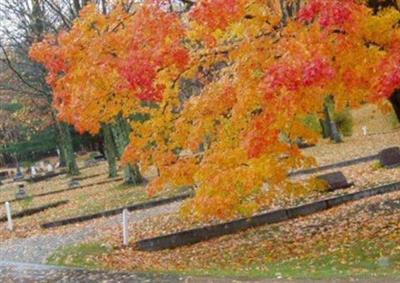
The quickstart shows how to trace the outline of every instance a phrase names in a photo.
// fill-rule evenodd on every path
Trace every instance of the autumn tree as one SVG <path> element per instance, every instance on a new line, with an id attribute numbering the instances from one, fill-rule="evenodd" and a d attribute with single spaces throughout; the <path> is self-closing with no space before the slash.
<path id="1" fill-rule="evenodd" d="M 79 173 L 76 163 L 72 145 L 72 141 L 70 129 L 67 125 L 60 123 L 55 119 L 56 115 L 51 106 L 52 98 L 52 93 L 45 80 L 46 69 L 30 59 L 28 55 L 30 46 L 34 41 L 41 40 L 46 33 L 51 30 L 57 30 L 62 23 L 58 20 L 58 16 L 54 12 L 47 9 L 43 1 L 34 0 L 21 3 L 23 2 L 12 0 L 7 0 L 0 3 L 2 41 L 0 44 L 2 57 L 3 62 L 6 64 L 11 74 L 10 80 L 1 80 L 1 88 L 6 91 L 12 92 L 15 97 L 26 102 L 29 101 L 27 105 L 29 107 L 35 106 L 36 109 L 41 109 L 43 122 L 50 119 L 58 131 L 58 138 L 62 155 L 67 164 L 68 170 L 73 175 Z"/>
<path id="2" fill-rule="evenodd" d="M 394 6 L 384 9 L 367 7 L 368 1 L 342 0 L 281 1 L 267 0 L 202 0 L 183 5 L 178 11 L 170 1 L 144 1 L 130 11 L 118 5 L 106 16 L 91 5 L 84 9 L 69 31 L 48 38 L 33 47 L 32 56 L 46 65 L 60 117 L 83 131 L 98 132 L 103 124 L 111 124 L 121 118 L 131 123 L 132 132 L 124 157 L 125 163 L 138 164 L 144 169 L 156 165 L 160 175 L 149 183 L 149 192 L 153 193 L 168 186 L 196 185 L 196 197 L 187 202 L 184 210 L 199 218 L 217 217 L 224 218 L 250 214 L 288 198 L 298 197 L 316 188 L 314 180 L 304 183 L 294 182 L 287 177 L 289 171 L 314 164 L 313 158 L 303 155 L 294 141 L 302 139 L 317 143 L 318 135 L 303 124 L 305 115 L 324 112 L 326 98 L 333 99 L 335 110 L 358 106 L 366 102 L 383 104 L 399 86 L 399 12 Z M 196 82 L 199 90 L 187 93 L 186 81 Z M 145 119 L 133 119 L 139 115 Z"/>

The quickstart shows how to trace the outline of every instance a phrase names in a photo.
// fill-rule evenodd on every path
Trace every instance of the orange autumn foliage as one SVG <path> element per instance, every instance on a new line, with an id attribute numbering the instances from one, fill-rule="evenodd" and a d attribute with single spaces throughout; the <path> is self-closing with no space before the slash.
<path id="1" fill-rule="evenodd" d="M 284 24 L 280 22 L 282 16 L 278 0 L 243 0 L 221 1 L 201 0 L 187 13 L 170 12 L 161 1 L 147 1 L 139 6 L 134 14 L 117 8 L 109 15 L 100 15 L 93 6 L 84 10 L 72 30 L 33 46 L 31 56 L 45 64 L 49 71 L 49 82 L 53 88 L 57 108 L 61 117 L 82 130 L 96 132 L 100 124 L 109 122 L 120 113 L 128 117 L 134 113 L 144 113 L 150 118 L 142 122 L 131 120 L 132 128 L 131 141 L 124 154 L 125 162 L 140 162 L 142 168 L 156 166 L 161 174 L 148 186 L 151 193 L 169 186 L 196 185 L 196 197 L 186 203 L 184 210 L 189 214 L 201 218 L 217 217 L 228 218 L 240 215 L 249 215 L 284 198 L 301 195 L 316 187 L 315 183 L 299 184 L 288 179 L 287 172 L 313 164 L 312 158 L 304 157 L 294 141 L 302 138 L 315 143 L 318 138 L 317 134 L 303 125 L 302 118 L 311 113 L 321 113 L 326 95 L 332 95 L 338 108 L 355 107 L 366 102 L 381 103 L 400 85 L 399 50 L 400 30 L 397 26 L 400 13 L 392 7 L 376 14 L 361 1 L 349 0 L 310 0 L 299 12 L 298 16 Z M 201 90 L 198 95 L 184 96 L 186 90 L 180 82 L 184 78 L 201 82 Z"/>

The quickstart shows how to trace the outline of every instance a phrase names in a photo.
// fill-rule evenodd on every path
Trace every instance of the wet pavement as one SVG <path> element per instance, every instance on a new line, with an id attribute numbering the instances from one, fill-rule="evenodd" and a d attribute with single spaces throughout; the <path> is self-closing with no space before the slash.
<path id="1" fill-rule="evenodd" d="M 124 273 L 101 271 L 91 271 L 80 269 L 74 269 L 52 266 L 28 264 L 0 262 L 0 282 L 4 283 L 19 282 L 23 283 L 40 282 L 83 282 L 87 283 L 102 282 L 157 282 L 161 283 L 174 282 L 184 282 L 185 279 L 177 276 L 169 275 L 158 275 L 139 273 Z"/>
<path id="2" fill-rule="evenodd" d="M 133 273 L 123 272 L 95 271 L 73 268 L 68 268 L 46 265 L 6 262 L 0 262 L 0 282 L 3 283 L 50 283 L 54 282 L 73 283 L 101 283 L 111 282 L 109 283 L 119 282 L 123 283 L 128 282 L 143 282 L 166 283 L 170 282 L 197 283 L 228 283 L 232 282 L 275 283 L 344 283 L 352 282 L 369 283 L 394 283 L 399 281 L 387 279 L 365 279 L 359 280 L 353 279 L 331 280 L 322 280 L 318 281 L 308 280 L 295 280 L 261 279 L 253 280 L 242 278 L 235 279 L 227 278 L 220 278 L 198 277 L 151 273 Z"/>

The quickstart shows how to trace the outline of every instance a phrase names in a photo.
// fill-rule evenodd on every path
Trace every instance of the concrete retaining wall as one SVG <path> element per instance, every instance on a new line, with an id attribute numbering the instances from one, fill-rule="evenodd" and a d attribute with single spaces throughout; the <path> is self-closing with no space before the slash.
<path id="1" fill-rule="evenodd" d="M 170 203 L 182 200 L 193 197 L 193 192 L 189 192 L 173 197 L 160 199 L 142 203 L 136 204 L 130 206 L 122 207 L 114 209 L 86 215 L 64 219 L 59 220 L 41 224 L 41 228 L 50 228 L 67 225 L 69 224 L 78 223 L 98 218 L 104 217 L 108 217 L 116 215 L 122 213 L 123 209 L 128 209 L 128 211 L 132 211 L 136 210 L 145 209 Z"/>
<path id="2" fill-rule="evenodd" d="M 42 206 L 24 210 L 16 213 L 14 214 L 13 212 L 12 217 L 13 218 L 20 218 L 38 213 L 48 209 L 57 207 L 65 204 L 69 202 L 68 200 L 62 200 L 64 201 L 60 201 L 52 203 Z M 7 217 L 5 216 L 0 218 L 0 222 L 3 222 L 7 221 Z"/>
<path id="3" fill-rule="evenodd" d="M 379 159 L 379 154 L 374 154 L 376 155 L 372 155 L 363 157 L 340 162 L 327 165 L 319 167 L 295 171 L 288 174 L 289 177 L 293 177 L 295 176 L 311 174 L 316 173 L 323 171 L 332 169 L 336 169 L 350 166 L 362 163 L 369 162 L 374 160 Z"/>
<path id="4" fill-rule="evenodd" d="M 234 233 L 262 225 L 276 223 L 295 218 L 310 215 L 348 202 L 396 191 L 400 191 L 400 182 L 390 184 L 377 187 L 358 192 L 332 198 L 320 200 L 315 202 L 285 209 L 281 209 L 254 216 L 249 218 L 244 218 L 224 223 L 180 232 L 139 241 L 135 243 L 136 247 L 140 250 L 151 251 L 155 251 L 165 249 L 169 249 L 192 244 L 207 240 L 213 238 Z"/>

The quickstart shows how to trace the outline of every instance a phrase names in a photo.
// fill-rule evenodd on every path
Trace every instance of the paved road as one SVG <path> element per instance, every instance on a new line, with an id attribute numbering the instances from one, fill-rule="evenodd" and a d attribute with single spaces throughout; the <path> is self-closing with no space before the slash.
<path id="1" fill-rule="evenodd" d="M 47 283 L 59 282 L 68 283 L 93 283 L 108 282 L 112 283 L 117 282 L 125 283 L 138 282 L 171 283 L 175 282 L 190 283 L 225 283 L 242 282 L 265 283 L 346 283 L 350 282 L 371 283 L 394 283 L 399 281 L 393 281 L 380 279 L 360 280 L 341 280 L 319 281 L 302 280 L 298 281 L 289 280 L 275 280 L 271 279 L 263 280 L 231 279 L 218 279 L 203 277 L 205 278 L 196 277 L 173 275 L 166 275 L 147 273 L 128 273 L 100 271 L 91 271 L 80 269 L 63 268 L 54 266 L 27 264 L 4 262 L 0 262 L 0 282 L 5 283 L 34 283 L 32 282 Z"/>
<path id="2" fill-rule="evenodd" d="M 81 282 L 89 283 L 94 282 L 155 282 L 163 283 L 172 282 L 182 282 L 185 280 L 177 276 L 169 275 L 156 275 L 148 274 L 120 273 L 100 271 L 89 271 L 81 269 L 71 269 L 52 266 L 28 264 L 4 262 L 0 262 L 0 282 L 9 283 L 48 282 L 72 282 L 76 283 Z"/>

